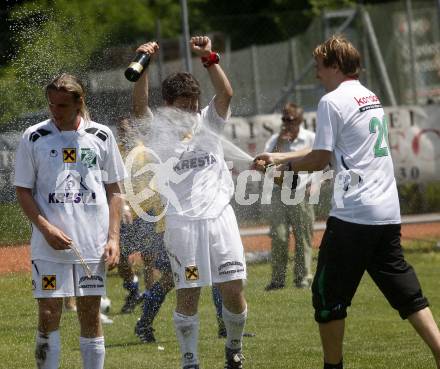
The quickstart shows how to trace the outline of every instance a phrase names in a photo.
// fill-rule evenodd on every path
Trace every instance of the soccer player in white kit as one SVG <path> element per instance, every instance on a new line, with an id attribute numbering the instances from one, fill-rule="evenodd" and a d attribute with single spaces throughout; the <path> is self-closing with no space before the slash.
<path id="1" fill-rule="evenodd" d="M 397 310 L 402 319 L 408 320 L 432 351 L 438 368 L 440 368 L 440 334 L 414 270 L 404 259 L 400 242 L 401 219 L 399 201 L 388 140 L 387 120 L 379 98 L 359 82 L 360 55 L 351 43 L 341 36 L 334 36 L 316 47 L 313 54 L 316 61 L 316 75 L 328 93 L 321 98 L 318 106 L 316 138 L 312 152 L 281 154 L 261 154 L 256 157 L 257 169 L 272 163 L 286 165 L 295 172 L 302 171 L 321 171 L 330 163 L 335 177 L 333 203 L 319 252 L 317 269 L 312 287 L 315 318 L 319 326 L 324 355 L 324 369 L 343 369 L 343 355 L 342 350 L 346 313 L 363 274 L 367 271 L 393 308 Z"/>
<path id="2" fill-rule="evenodd" d="M 198 305 L 201 287 L 216 284 L 220 289 L 223 301 L 223 317 L 227 333 L 225 346 L 226 358 L 225 369 L 242 368 L 242 336 L 247 314 L 247 308 L 243 290 L 243 281 L 246 277 L 246 268 L 243 249 L 235 215 L 229 203 L 234 191 L 232 179 L 223 157 L 221 142 L 211 134 L 203 133 L 203 128 L 200 133 L 185 134 L 172 142 L 165 142 L 159 147 L 152 145 L 154 149 L 166 152 L 164 159 L 174 159 L 167 191 L 170 195 L 166 215 L 165 243 L 172 267 L 177 294 L 177 304 L 174 314 L 174 323 L 182 357 L 182 368 L 187 369 L 199 369 L 199 362 L 197 349 L 199 328 Z M 208 125 L 217 132 L 221 132 L 230 114 L 229 106 L 233 91 L 230 84 L 219 63 L 218 55 L 212 52 L 210 39 L 204 35 L 191 38 L 190 44 L 192 51 L 202 58 L 216 94 L 208 106 L 199 112 L 200 85 L 190 73 L 176 73 L 169 76 L 162 82 L 162 97 L 166 107 L 157 112 L 153 121 L 152 134 L 165 128 L 154 126 L 154 122 L 161 114 L 168 118 L 172 113 L 176 117 L 174 131 L 178 130 L 187 119 Z M 134 88 L 134 112 L 137 117 L 151 114 L 148 108 L 148 79 L 146 71 Z M 153 56 L 160 47 L 153 41 L 139 47 L 137 51 L 146 52 Z"/>
<path id="3" fill-rule="evenodd" d="M 119 257 L 120 191 L 118 182 L 125 177 L 125 169 L 111 130 L 106 126 L 91 121 L 85 103 L 85 91 L 80 81 L 72 75 L 62 74 L 45 87 L 51 118 L 28 128 L 24 133 L 16 152 L 15 183 L 18 202 L 33 225 L 31 243 L 32 277 L 33 293 L 38 302 L 38 326 L 35 355 L 37 367 L 43 369 L 55 369 L 59 367 L 60 347 L 59 323 L 61 318 L 63 297 L 76 296 L 78 316 L 80 324 L 80 348 L 84 369 L 102 369 L 104 365 L 105 350 L 103 333 L 100 318 L 100 300 L 105 294 L 105 263 L 110 268 L 117 265 Z"/>

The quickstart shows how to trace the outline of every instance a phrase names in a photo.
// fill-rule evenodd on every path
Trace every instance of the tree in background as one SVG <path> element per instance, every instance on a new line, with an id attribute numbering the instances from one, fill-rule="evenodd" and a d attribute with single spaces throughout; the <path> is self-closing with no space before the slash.
<path id="1" fill-rule="evenodd" d="M 7 5 L 0 10 L 0 34 L 2 46 L 0 50 L 9 56 L 0 59 L 0 123 L 8 122 L 24 113 L 41 109 L 45 104 L 40 90 L 53 76 L 61 71 L 68 71 L 82 76 L 90 69 L 105 69 L 97 67 L 100 62 L 100 56 L 105 47 L 121 44 L 137 44 L 141 41 L 155 38 L 156 19 L 160 19 L 162 38 L 178 37 L 181 33 L 180 2 L 175 0 L 17 0 L 8 0 Z M 304 31 L 314 17 L 322 11 L 356 5 L 356 0 L 246 0 L 236 1 L 188 0 L 189 21 L 192 34 L 219 31 L 230 38 L 233 50 L 256 44 L 262 44 L 282 41 Z M 368 0 L 369 3 L 388 2 L 379 0 Z M 10 26 L 8 31 L 4 25 Z"/>
<path id="2" fill-rule="evenodd" d="M 153 37 L 155 26 L 155 17 L 154 10 L 146 1 L 132 0 L 96 0 L 92 1 L 72 0 L 39 0 L 24 2 L 14 7 L 8 14 L 8 22 L 11 28 L 13 56 L 8 65 L 0 69 L 0 122 L 7 122 L 26 112 L 41 109 L 45 104 L 40 90 L 52 77 L 61 71 L 67 71 L 81 76 L 85 74 L 88 68 L 100 60 L 94 58 L 104 47 L 141 38 L 145 40 Z M 167 11 L 166 15 L 168 19 L 178 19 L 180 12 L 179 3 L 168 1 Z M 181 24 L 169 21 L 163 35 L 167 37 L 179 32 Z"/>

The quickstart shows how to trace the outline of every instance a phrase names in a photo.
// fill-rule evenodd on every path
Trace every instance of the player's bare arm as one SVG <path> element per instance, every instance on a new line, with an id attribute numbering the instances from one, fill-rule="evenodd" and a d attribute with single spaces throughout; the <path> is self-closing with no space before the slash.
<path id="1" fill-rule="evenodd" d="M 292 152 L 283 152 L 271 153 L 265 152 L 257 155 L 254 159 L 254 165 L 255 169 L 260 170 L 265 169 L 260 166 L 266 166 L 272 164 L 278 165 L 281 164 L 285 164 L 293 160 L 299 159 L 304 157 L 312 151 L 310 148 L 305 149 Z"/>
<path id="2" fill-rule="evenodd" d="M 147 68 L 136 83 L 135 83 L 133 91 L 133 99 L 132 103 L 134 116 L 137 118 L 142 118 L 148 116 L 150 112 L 148 106 L 148 68 Z M 141 45 L 137 48 L 136 52 L 144 53 L 148 53 L 151 57 L 159 51 L 159 46 L 157 42 L 152 41 Z"/>
<path id="3" fill-rule="evenodd" d="M 50 223 L 48 221 L 41 213 L 32 195 L 32 189 L 16 186 L 16 192 L 18 201 L 25 214 L 29 219 L 41 232 L 50 246 L 57 250 L 62 250 L 69 249 L 72 239 L 57 227 Z"/>
<path id="4" fill-rule="evenodd" d="M 105 185 L 107 195 L 107 199 L 109 206 L 109 223 L 108 240 L 104 252 L 105 261 L 109 268 L 110 269 L 114 268 L 119 262 L 119 237 L 121 214 L 121 202 L 122 202 L 120 194 L 121 192 L 119 182 L 111 183 Z"/>
<path id="5" fill-rule="evenodd" d="M 300 158 L 295 158 L 292 160 L 290 160 L 290 168 L 295 172 L 305 171 L 309 172 L 318 171 L 324 170 L 330 162 L 332 153 L 331 151 L 323 150 L 312 150 L 306 155 Z"/>
<path id="6" fill-rule="evenodd" d="M 215 107 L 218 115 L 226 119 L 231 99 L 233 95 L 233 91 L 230 83 L 225 73 L 219 64 L 213 64 L 207 68 L 210 78 L 216 94 L 214 100 Z M 206 36 L 196 36 L 191 38 L 190 42 L 191 50 L 200 57 L 206 57 L 210 55 L 212 51 L 212 47 L 210 38 Z"/>

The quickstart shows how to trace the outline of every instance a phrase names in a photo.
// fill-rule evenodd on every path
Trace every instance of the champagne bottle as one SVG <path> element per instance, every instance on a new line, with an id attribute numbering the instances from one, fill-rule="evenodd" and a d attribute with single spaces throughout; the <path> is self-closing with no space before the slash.
<path id="1" fill-rule="evenodd" d="M 150 61 L 150 55 L 147 53 L 138 53 L 125 71 L 125 76 L 128 80 L 132 82 L 136 82 L 140 77 L 145 69 L 147 68 Z"/>

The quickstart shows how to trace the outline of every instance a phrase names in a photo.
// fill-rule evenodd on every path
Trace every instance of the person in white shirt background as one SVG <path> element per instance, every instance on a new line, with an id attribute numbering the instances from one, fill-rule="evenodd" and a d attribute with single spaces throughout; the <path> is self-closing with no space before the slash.
<path id="1" fill-rule="evenodd" d="M 268 291 L 285 288 L 286 272 L 289 255 L 288 251 L 290 227 L 295 239 L 294 268 L 294 287 L 299 288 L 309 288 L 314 277 L 311 269 L 312 253 L 313 225 L 315 217 L 313 205 L 305 198 L 299 204 L 291 206 L 284 204 L 281 198 L 281 186 L 274 186 L 270 205 L 266 206 L 266 215 L 270 221 L 271 251 L 271 258 L 272 274 L 270 283 L 264 288 Z M 264 152 L 292 152 L 313 147 L 315 133 L 302 127 L 303 119 L 303 109 L 291 101 L 284 105 L 281 118 L 282 122 L 280 132 L 272 135 L 266 143 Z"/>

